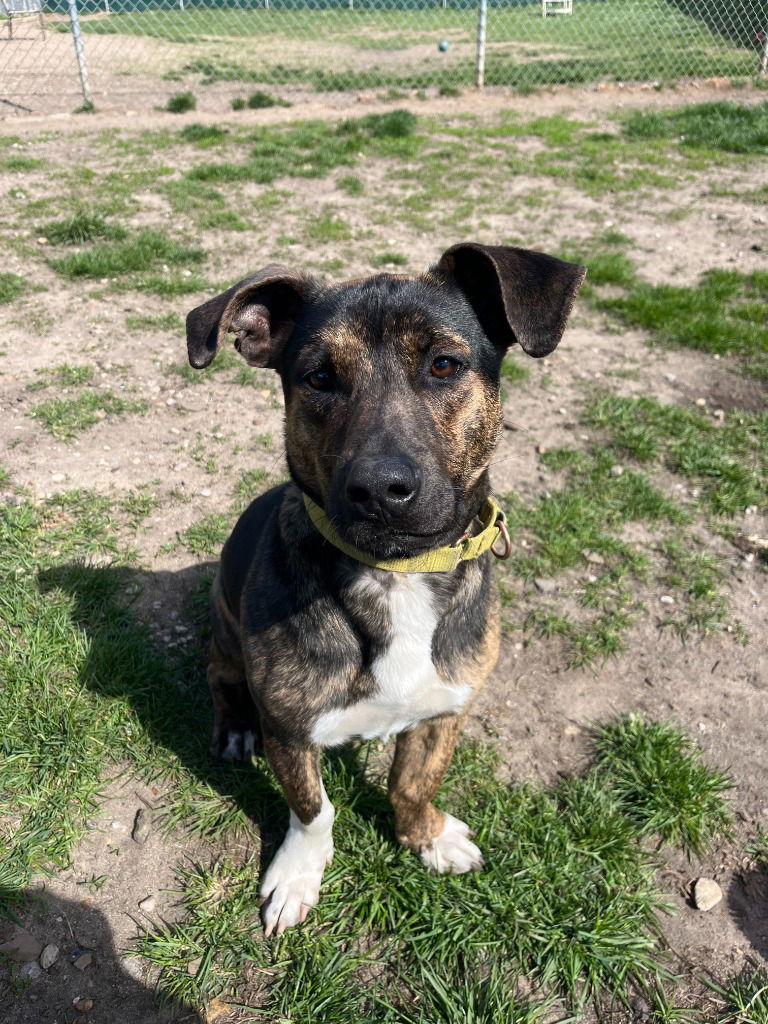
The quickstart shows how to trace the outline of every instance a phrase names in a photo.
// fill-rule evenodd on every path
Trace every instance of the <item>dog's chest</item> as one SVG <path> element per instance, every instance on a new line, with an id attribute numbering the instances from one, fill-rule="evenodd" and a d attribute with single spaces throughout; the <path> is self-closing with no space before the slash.
<path id="1" fill-rule="evenodd" d="M 432 659 L 432 640 L 438 622 L 430 587 L 419 574 L 397 576 L 386 591 L 373 575 L 363 575 L 357 585 L 365 591 L 371 601 L 386 601 L 390 624 L 388 643 L 370 666 L 377 689 L 371 697 L 352 705 L 327 712 L 319 717 L 312 730 L 312 742 L 324 747 L 339 745 L 354 737 L 385 739 L 436 715 L 458 712 L 472 692 L 469 685 L 449 685 L 440 678 Z"/>

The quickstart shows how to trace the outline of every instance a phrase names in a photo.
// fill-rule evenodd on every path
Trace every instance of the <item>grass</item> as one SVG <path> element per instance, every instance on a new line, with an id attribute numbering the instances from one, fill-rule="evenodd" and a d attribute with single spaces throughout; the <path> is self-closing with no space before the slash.
<path id="1" fill-rule="evenodd" d="M 740 154 L 768 155 L 768 101 L 748 107 L 727 100 L 709 103 L 692 105 L 676 110 L 660 112 L 634 112 L 627 118 L 625 132 L 628 138 L 635 140 L 668 140 L 684 147 L 698 147 Z"/>
<path id="2" fill-rule="evenodd" d="M 179 114 L 189 112 L 196 109 L 197 102 L 193 93 L 189 91 L 172 95 L 167 101 L 165 109 L 169 112 Z"/>
<path id="3" fill-rule="evenodd" d="M 85 364 L 77 365 L 62 364 L 52 368 L 37 371 L 37 380 L 27 385 L 26 390 L 33 392 L 46 389 L 52 386 L 56 386 L 64 388 L 84 386 L 92 381 L 94 374 L 94 368 Z"/>
<path id="4" fill-rule="evenodd" d="M 684 733 L 667 723 L 650 723 L 638 715 L 631 715 L 595 730 L 595 747 L 599 760 L 600 770 L 644 835 L 656 836 L 692 855 L 704 854 L 712 834 L 727 834 L 731 824 L 731 816 L 721 796 L 734 786 L 726 773 L 711 768 L 703 762 L 700 751 Z"/>
<path id="5" fill-rule="evenodd" d="M 734 354 L 748 373 L 768 381 L 768 323 L 764 315 L 768 294 L 768 272 L 743 273 L 736 270 L 717 269 L 706 272 L 695 287 L 636 283 L 630 287 L 626 295 L 599 299 L 599 307 L 614 314 L 626 323 L 649 330 L 655 339 L 673 345 L 687 347 L 714 354 Z"/>
<path id="6" fill-rule="evenodd" d="M 125 240 L 95 245 L 80 252 L 49 260 L 52 268 L 65 277 L 111 277 L 150 270 L 162 264 L 173 266 L 185 266 L 190 263 L 198 263 L 204 261 L 205 253 L 201 248 L 184 246 L 170 239 L 163 232 L 153 229 L 143 229 Z"/>
<path id="7" fill-rule="evenodd" d="M 375 155 L 405 157 L 416 152 L 420 145 L 415 116 L 406 111 L 394 111 L 387 114 L 377 114 L 335 125 L 324 122 L 299 122 L 285 126 L 261 126 L 247 136 L 252 144 L 249 160 L 242 163 L 223 162 L 198 164 L 187 173 L 188 181 L 223 184 L 242 181 L 269 184 L 279 177 L 322 177 L 339 166 L 350 166 L 356 163 L 361 153 L 371 153 Z"/>
<path id="8" fill-rule="evenodd" d="M 144 413 L 148 406 L 144 400 L 129 400 L 108 390 L 87 389 L 75 397 L 53 399 L 40 403 L 33 408 L 31 415 L 38 420 L 51 435 L 63 441 L 71 441 L 79 434 L 106 418 L 134 413 Z"/>
<path id="9" fill-rule="evenodd" d="M 647 464 L 662 462 L 673 473 L 683 475 L 700 489 L 699 503 L 716 515 L 733 516 L 753 505 L 765 509 L 768 502 L 768 414 L 757 415 L 740 412 L 727 413 L 720 424 L 700 411 L 662 403 L 650 398 L 630 399 L 607 393 L 597 393 L 588 403 L 585 414 L 587 424 L 605 431 L 609 458 L 628 458 Z"/>
<path id="10" fill-rule="evenodd" d="M 127 229 L 119 225 L 111 224 L 98 214 L 82 209 L 78 209 L 66 218 L 46 223 L 37 229 L 52 245 L 82 245 L 97 239 L 111 241 L 124 241 L 128 235 Z"/>
<path id="11" fill-rule="evenodd" d="M 184 320 L 176 313 L 171 312 L 160 314 L 129 314 L 126 318 L 126 327 L 133 331 L 161 331 L 180 335 L 184 330 Z"/>
<path id="12" fill-rule="evenodd" d="M 722 985 L 710 983 L 713 990 L 719 997 L 720 1008 L 716 1024 L 768 1024 L 768 973 L 764 968 L 748 966 L 744 968 L 740 973 Z"/>
<path id="13" fill-rule="evenodd" d="M 12 302 L 21 295 L 22 295 L 27 288 L 27 284 L 26 280 L 18 275 L 8 272 L 0 272 L 0 304 L 7 304 Z"/>

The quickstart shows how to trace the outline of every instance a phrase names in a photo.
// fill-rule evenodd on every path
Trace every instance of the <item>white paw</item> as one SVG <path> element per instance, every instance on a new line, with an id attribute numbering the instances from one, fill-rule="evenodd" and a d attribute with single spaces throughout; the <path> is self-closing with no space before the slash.
<path id="1" fill-rule="evenodd" d="M 260 887 L 261 898 L 265 901 L 262 910 L 266 938 L 274 932 L 279 935 L 288 928 L 304 921 L 309 911 L 317 902 L 324 869 L 331 862 L 333 854 L 333 844 L 330 829 L 311 835 L 300 824 L 296 828 L 292 814 L 291 825 L 284 841 L 268 869 Z"/>
<path id="2" fill-rule="evenodd" d="M 473 870 L 478 871 L 485 865 L 480 849 L 468 838 L 473 834 L 465 823 L 445 812 L 445 820 L 442 832 L 432 840 L 431 844 L 420 851 L 421 860 L 430 871 L 440 874 L 447 873 L 461 874 Z"/>
<path id="3" fill-rule="evenodd" d="M 220 754 L 221 758 L 228 761 L 250 761 L 254 754 L 255 734 L 249 730 L 242 731 L 234 730 L 230 730 L 227 735 L 227 742 L 225 747 Z"/>

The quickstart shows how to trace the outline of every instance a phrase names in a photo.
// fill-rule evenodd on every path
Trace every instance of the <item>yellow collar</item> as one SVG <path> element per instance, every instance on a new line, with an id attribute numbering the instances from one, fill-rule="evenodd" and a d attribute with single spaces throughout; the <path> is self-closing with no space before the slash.
<path id="1" fill-rule="evenodd" d="M 342 540 L 321 507 L 304 493 L 304 503 L 313 524 L 326 540 L 353 559 L 375 568 L 402 573 L 451 572 L 463 561 L 475 559 L 490 549 L 497 558 L 507 559 L 511 551 L 511 544 L 503 512 L 490 497 L 485 500 L 479 514 L 482 530 L 473 537 L 466 533 L 454 544 L 429 551 L 411 558 L 381 560 L 350 545 Z M 504 549 L 500 554 L 492 547 L 500 536 L 504 542 Z"/>

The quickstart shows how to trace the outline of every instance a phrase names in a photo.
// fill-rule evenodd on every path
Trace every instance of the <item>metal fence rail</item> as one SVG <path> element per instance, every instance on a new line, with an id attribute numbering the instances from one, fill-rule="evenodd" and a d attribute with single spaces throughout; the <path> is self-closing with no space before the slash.
<path id="1" fill-rule="evenodd" d="M 22 6 L 30 0 L 0 0 L 0 19 L 5 18 L 8 31 L 0 31 L 0 102 L 15 108 L 45 112 L 93 103 L 97 106 L 164 105 L 173 93 L 191 92 L 200 110 L 245 102 L 254 91 L 267 90 L 284 97 L 315 92 L 384 89 L 396 96 L 404 91 L 436 90 L 446 94 L 473 84 L 504 85 L 526 92 L 545 85 L 614 81 L 666 82 L 695 77 L 749 78 L 766 73 L 768 58 L 768 0 L 237 0 L 42 0 L 42 19 L 9 14 L 9 5 Z"/>

